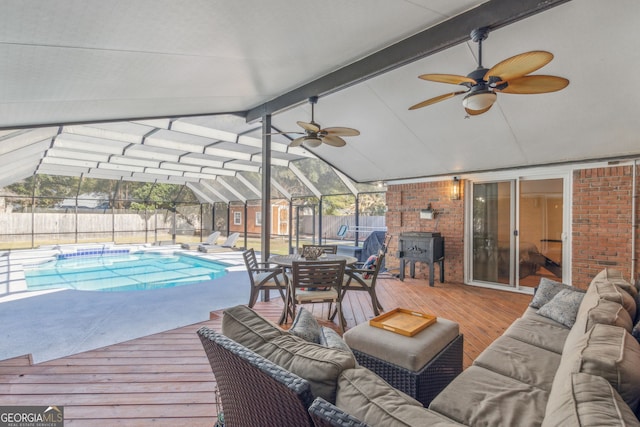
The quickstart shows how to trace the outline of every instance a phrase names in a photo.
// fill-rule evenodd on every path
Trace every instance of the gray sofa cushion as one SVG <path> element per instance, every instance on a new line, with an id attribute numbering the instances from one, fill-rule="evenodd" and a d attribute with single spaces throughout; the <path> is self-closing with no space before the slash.
<path id="1" fill-rule="evenodd" d="M 635 415 L 613 387 L 602 377 L 581 373 L 572 373 L 568 379 L 559 383 L 559 387 L 553 389 L 550 395 L 542 427 L 562 427 L 571 426 L 594 427 L 640 427 L 640 423 Z"/>
<path id="2" fill-rule="evenodd" d="M 616 390 L 633 411 L 636 411 L 640 402 L 640 344 L 625 329 L 609 325 L 597 324 L 571 346 L 566 345 L 559 368 L 554 379 L 553 388 L 562 387 L 562 383 L 570 380 L 571 373 L 585 373 L 600 376 L 606 379 Z"/>
<path id="3" fill-rule="evenodd" d="M 336 388 L 339 376 L 343 370 L 356 367 L 356 361 L 352 352 L 325 347 L 319 344 L 312 343 L 293 335 L 288 334 L 274 338 L 265 346 L 261 350 L 259 354 L 295 374 L 307 380 L 310 384 L 313 395 L 321 397 L 334 404 L 336 397 Z"/>
<path id="4" fill-rule="evenodd" d="M 222 323 L 222 333 L 226 336 L 241 344 L 255 352 L 259 353 L 258 349 L 267 343 L 272 339 L 288 333 L 280 328 L 274 323 L 264 318 L 248 307 L 243 305 L 238 305 L 224 311 Z"/>
<path id="5" fill-rule="evenodd" d="M 531 307 L 527 307 L 527 308 L 521 317 L 539 322 L 548 324 L 553 326 L 565 328 L 568 330 L 570 329 L 560 323 L 546 317 L 542 316 L 537 313 L 539 309 Z"/>
<path id="6" fill-rule="evenodd" d="M 596 324 L 603 324 L 621 326 L 630 331 L 632 326 L 628 312 L 620 304 L 610 301 L 601 299 L 597 292 L 587 292 L 582 302 L 577 315 L 575 325 L 572 327 L 565 343 L 565 349 L 573 347 L 580 338 L 590 329 Z"/>
<path id="7" fill-rule="evenodd" d="M 595 276 L 593 280 L 600 280 L 605 279 L 610 282 L 615 284 L 627 292 L 634 297 L 638 294 L 638 288 L 624 279 L 622 272 L 616 269 L 610 268 L 605 268 L 599 273 Z"/>
<path id="8" fill-rule="evenodd" d="M 516 426 L 521 427 L 538 426 L 542 423 L 549 393 L 543 390 L 491 371 L 478 366 L 471 366 L 464 371 L 449 384 L 431 403 L 429 408 L 462 424 L 476 426 L 509 427 Z"/>
<path id="9" fill-rule="evenodd" d="M 477 357 L 473 364 L 539 388 L 550 391 L 556 371 L 560 363 L 561 355 L 507 336 L 502 336 L 497 339 Z"/>
<path id="10" fill-rule="evenodd" d="M 625 283 L 629 289 L 633 287 L 621 278 L 611 278 L 599 274 L 593 279 L 586 293 L 595 293 L 602 299 L 604 299 L 621 304 L 629 314 L 630 318 L 634 319 L 636 315 L 636 305 L 634 297 L 629 292 L 622 289 L 619 285 Z"/>
<path id="11" fill-rule="evenodd" d="M 505 332 L 504 335 L 553 352 L 558 354 L 562 353 L 565 341 L 569 333 L 569 329 L 561 325 L 556 325 L 549 323 L 537 321 L 534 317 L 523 317 L 513 322 Z"/>
<path id="12" fill-rule="evenodd" d="M 437 427 L 459 427 L 459 424 L 425 408 L 417 401 L 394 388 L 368 369 L 360 367 L 354 369 L 344 370 L 339 379 L 336 406 L 372 426 L 418 426 L 423 425 Z"/>

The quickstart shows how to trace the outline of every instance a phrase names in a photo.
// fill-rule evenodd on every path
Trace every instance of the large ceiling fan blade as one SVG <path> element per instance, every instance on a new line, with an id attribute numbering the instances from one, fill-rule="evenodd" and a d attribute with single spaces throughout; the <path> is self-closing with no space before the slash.
<path id="1" fill-rule="evenodd" d="M 335 135 L 326 135 L 322 137 L 321 136 L 322 142 L 323 142 L 331 146 L 336 147 L 341 147 L 346 145 L 346 141 L 340 137 L 334 134 Z"/>
<path id="2" fill-rule="evenodd" d="M 536 94 L 552 92 L 562 90 L 569 84 L 569 80 L 558 76 L 538 75 L 532 76 L 525 76 L 508 81 L 506 88 L 502 89 L 495 88 L 496 90 L 502 93 L 521 94 Z"/>
<path id="3" fill-rule="evenodd" d="M 490 68 L 485 75 L 484 80 L 489 81 L 493 76 L 493 80 L 504 81 L 508 81 L 525 75 L 537 70 L 550 62 L 554 58 L 552 53 L 544 51 L 531 51 L 514 56 L 504 60 Z"/>
<path id="4" fill-rule="evenodd" d="M 463 94 L 468 92 L 466 91 L 456 91 L 458 92 L 454 92 L 438 96 L 427 100 L 409 107 L 409 110 L 413 110 L 421 108 L 426 106 L 431 105 L 444 100 L 451 98 L 460 94 Z"/>
<path id="5" fill-rule="evenodd" d="M 443 83 L 456 84 L 468 83 L 473 84 L 477 84 L 476 80 L 465 76 L 448 74 L 425 74 L 418 76 L 420 79 L 437 82 Z"/>
<path id="6" fill-rule="evenodd" d="M 305 137 L 303 136 L 301 137 L 299 137 L 291 141 L 291 142 L 289 145 L 289 147 L 295 147 L 300 146 L 303 142 Z"/>
<path id="7" fill-rule="evenodd" d="M 480 110 L 473 110 L 465 107 L 465 111 L 470 115 L 478 115 L 482 114 L 486 112 L 491 108 L 493 104 L 491 104 L 490 106 Z"/>
<path id="8" fill-rule="evenodd" d="M 297 124 L 304 129 L 308 131 L 316 133 L 320 131 L 320 127 L 315 123 L 310 123 L 299 121 L 297 121 Z"/>
<path id="9" fill-rule="evenodd" d="M 355 129 L 344 127 L 331 127 L 323 129 L 323 132 L 327 134 L 327 135 L 340 136 L 356 136 L 361 135 L 359 131 Z"/>

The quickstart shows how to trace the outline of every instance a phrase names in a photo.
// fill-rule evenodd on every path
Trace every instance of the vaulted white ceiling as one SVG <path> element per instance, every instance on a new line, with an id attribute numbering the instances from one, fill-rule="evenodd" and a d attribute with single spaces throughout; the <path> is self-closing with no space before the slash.
<path id="1" fill-rule="evenodd" d="M 299 131 L 296 121 L 309 121 L 311 113 L 306 96 L 320 95 L 314 117 L 321 125 L 359 128 L 361 136 L 347 138 L 347 147 L 288 148 L 286 136 L 273 136 L 272 161 L 283 168 L 314 154 L 357 182 L 370 182 L 640 155 L 640 122 L 635 118 L 639 105 L 632 84 L 625 84 L 640 67 L 639 29 L 640 3 L 635 0 L 600 1 L 596 0 L 537 2 L 533 0 L 447 1 L 329 0 L 321 3 L 309 0 L 241 1 L 208 0 L 184 2 L 149 0 L 135 1 L 59 0 L 55 2 L 27 1 L 1 3 L 0 28 L 0 129 L 0 187 L 40 172 L 183 183 L 197 185 L 261 170 L 261 113 L 272 113 L 272 124 L 278 131 Z M 493 28 L 483 46 L 483 65 L 488 67 L 508 57 L 531 50 L 547 50 L 556 55 L 552 62 L 534 74 L 551 74 L 568 78 L 571 84 L 560 92 L 538 95 L 499 94 L 497 104 L 486 114 L 467 118 L 459 97 L 411 112 L 407 107 L 428 98 L 457 90 L 456 86 L 419 80 L 416 76 L 426 73 L 469 74 L 477 65 L 477 45 L 467 39 L 470 29 L 480 26 Z M 424 51 L 411 40 L 423 33 Z"/>

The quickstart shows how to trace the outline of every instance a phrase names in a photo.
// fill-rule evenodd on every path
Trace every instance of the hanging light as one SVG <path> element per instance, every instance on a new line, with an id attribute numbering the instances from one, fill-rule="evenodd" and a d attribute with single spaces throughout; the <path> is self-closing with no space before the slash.
<path id="1" fill-rule="evenodd" d="M 461 184 L 459 178 L 454 176 L 451 188 L 451 200 L 460 200 L 461 198 L 461 190 L 460 192 Z"/>
<path id="2" fill-rule="evenodd" d="M 307 147 L 311 148 L 315 148 L 321 145 L 322 141 L 319 137 L 315 136 L 309 136 L 304 139 L 304 143 Z"/>
<path id="3" fill-rule="evenodd" d="M 496 93 L 486 89 L 481 89 L 483 90 L 472 91 L 464 97 L 462 104 L 466 109 L 478 111 L 480 110 L 484 110 L 492 106 L 495 101 L 496 101 L 497 97 Z"/>

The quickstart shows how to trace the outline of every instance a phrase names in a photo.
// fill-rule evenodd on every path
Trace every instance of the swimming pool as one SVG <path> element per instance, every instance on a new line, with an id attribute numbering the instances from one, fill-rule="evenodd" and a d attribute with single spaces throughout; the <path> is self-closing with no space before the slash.
<path id="1" fill-rule="evenodd" d="M 125 291 L 146 290 L 171 287 L 196 283 L 225 276 L 227 264 L 179 254 L 144 253 L 119 253 L 100 256 L 88 254 L 84 256 L 64 257 L 40 265 L 26 266 L 24 271 L 28 291 L 61 288 L 81 290 L 104 291 Z"/>

